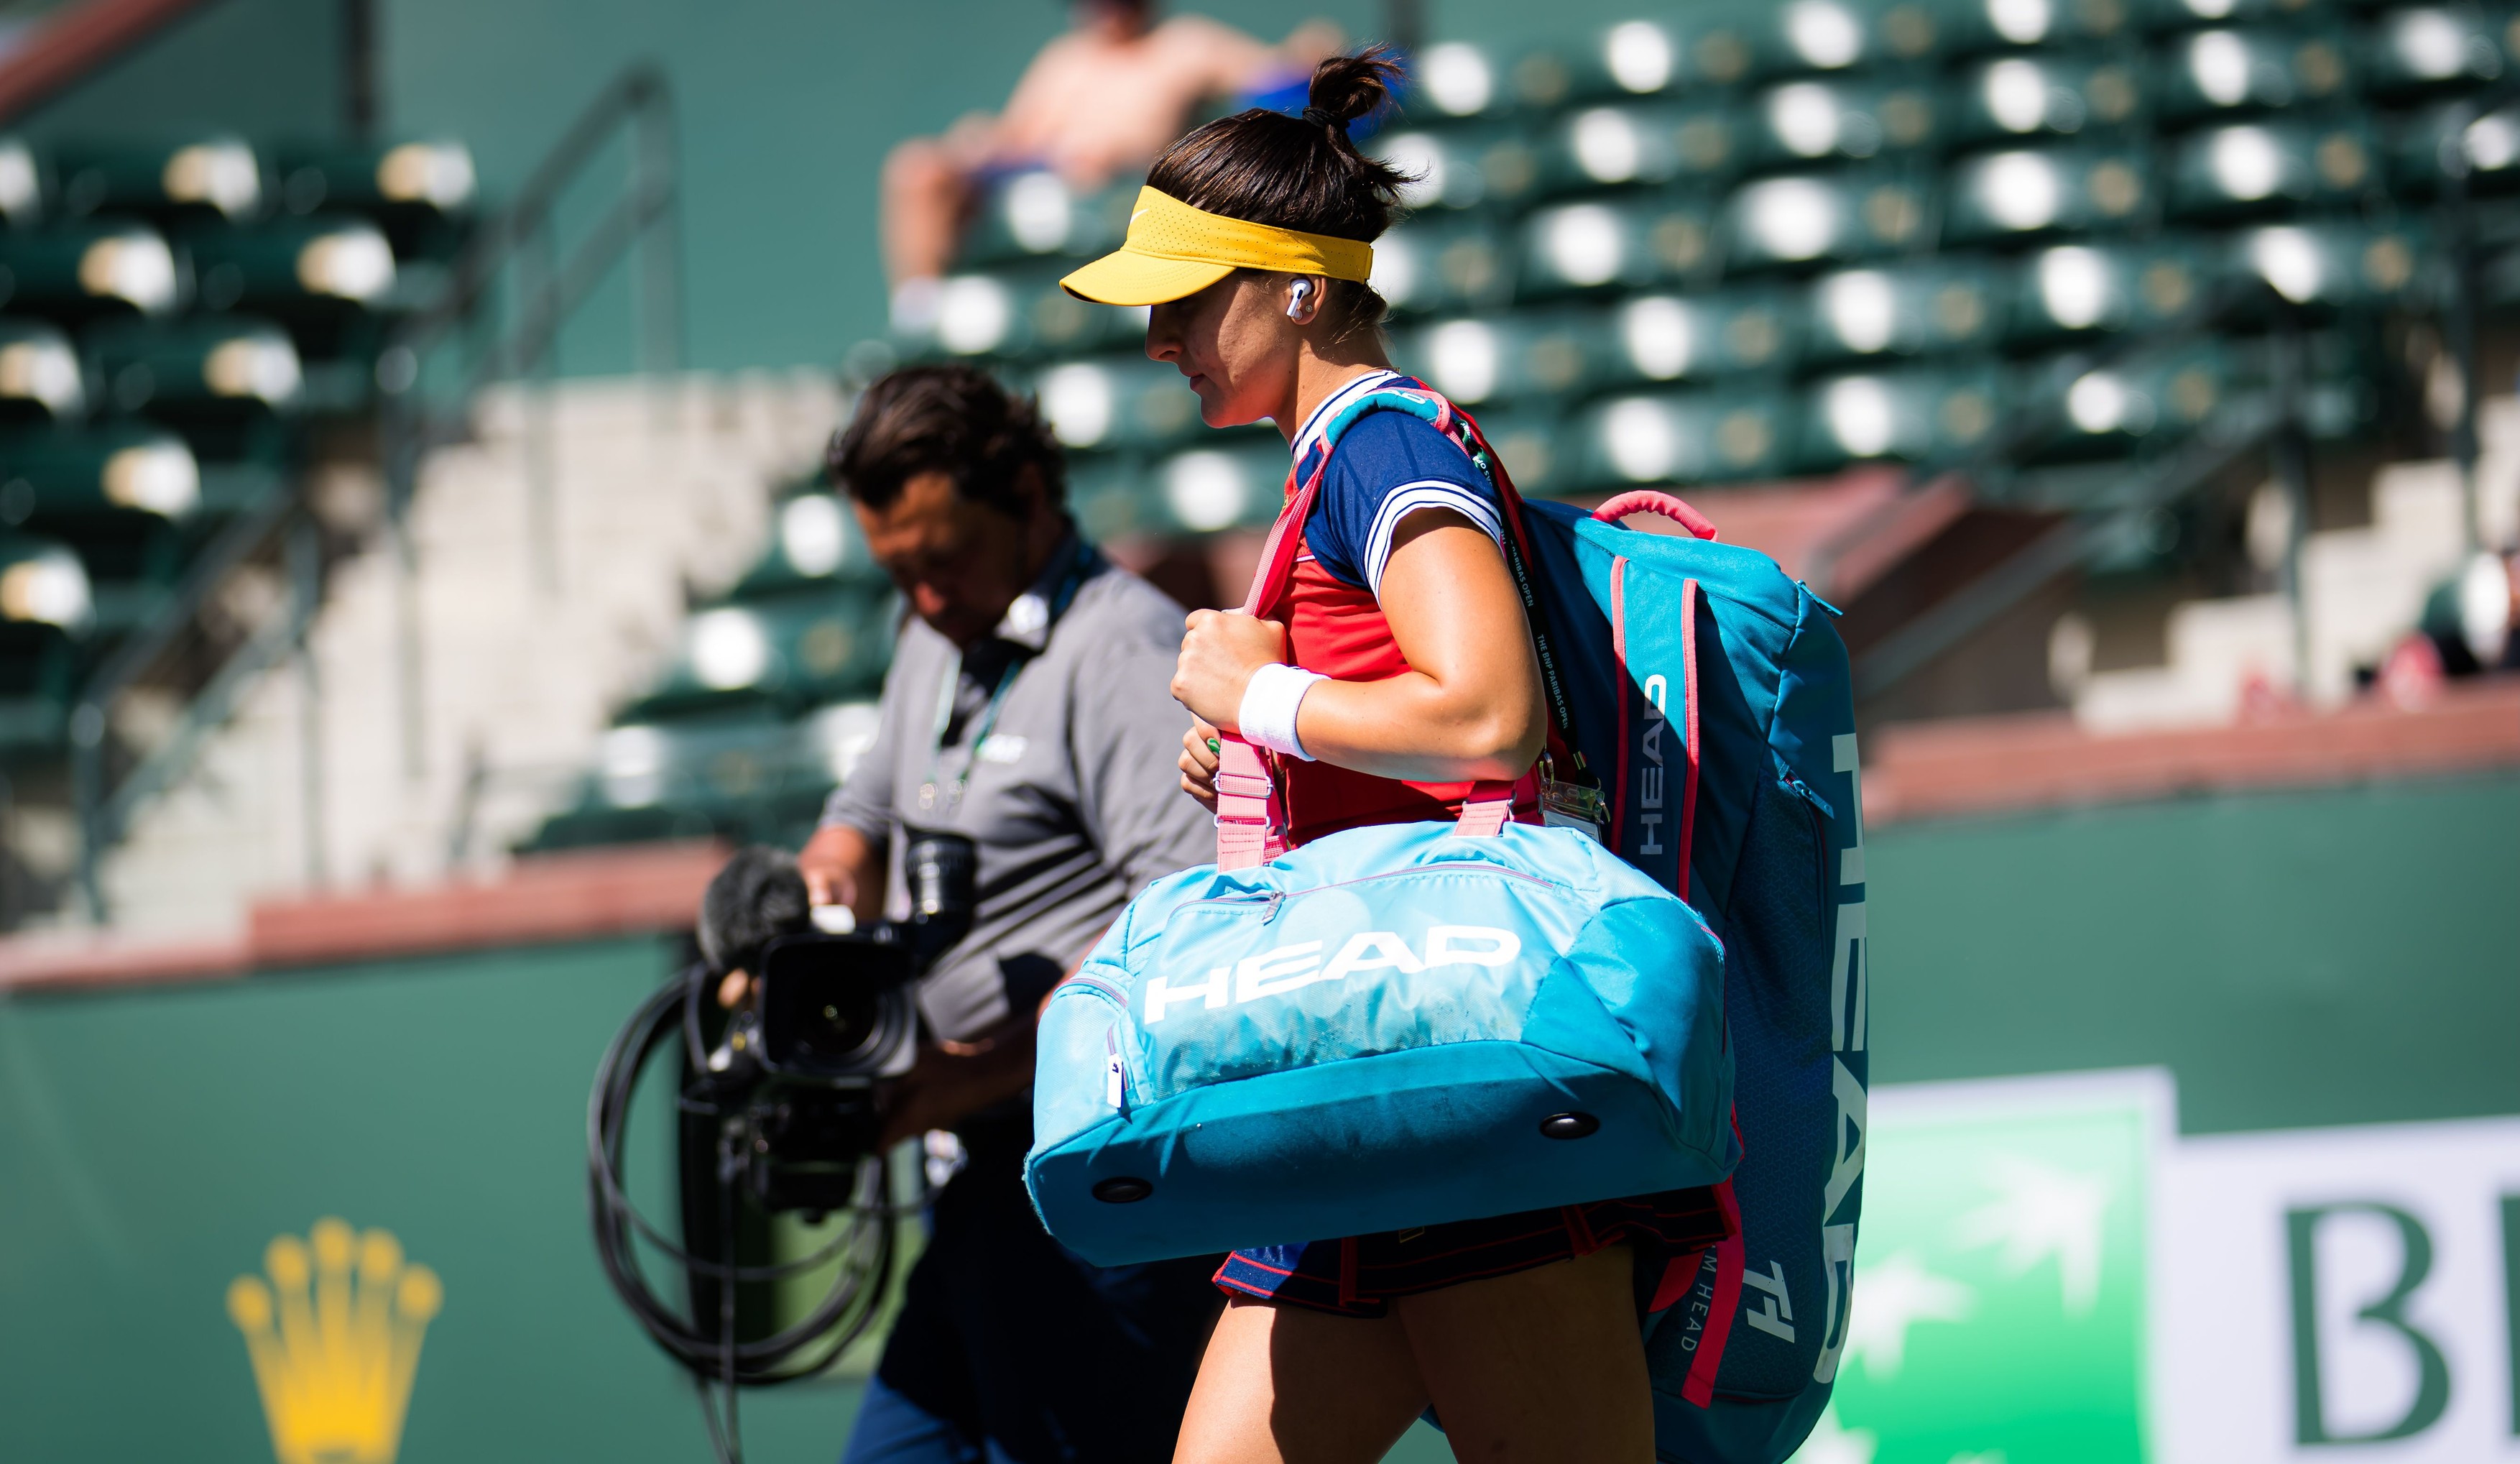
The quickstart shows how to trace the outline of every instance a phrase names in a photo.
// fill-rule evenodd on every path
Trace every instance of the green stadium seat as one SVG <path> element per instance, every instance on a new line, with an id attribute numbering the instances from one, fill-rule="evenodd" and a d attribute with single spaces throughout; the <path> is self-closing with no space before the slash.
<path id="1" fill-rule="evenodd" d="M 351 209 L 364 214 L 389 214 L 403 209 L 439 218 L 470 213 L 477 200 L 477 182 L 472 156 L 464 143 L 447 140 L 413 140 L 388 144 L 282 148 L 275 157 L 282 207 L 292 214 L 307 214 L 322 208 Z"/>
<path id="2" fill-rule="evenodd" d="M 92 585 L 75 550 L 55 538 L 0 528 L 0 654 L 61 634 L 79 636 L 90 627 L 94 617 Z"/>
<path id="3" fill-rule="evenodd" d="M 1571 95 L 1580 100 L 1670 96 L 1737 83 L 1747 70 L 1748 51 L 1737 35 L 1712 15 L 1631 20 L 1609 26 L 1570 62 Z"/>
<path id="4" fill-rule="evenodd" d="M 1178 367 L 1138 355 L 1062 362 L 1043 369 L 1030 384 L 1054 432 L 1064 446 L 1076 449 L 1158 448 L 1181 440 L 1201 428 L 1198 399 Z"/>
<path id="5" fill-rule="evenodd" d="M 896 610 L 889 586 L 835 584 L 781 597 L 765 597 L 698 611 L 684 622 L 674 657 L 650 692 L 635 705 L 632 714 L 648 718 L 714 712 L 760 704 L 794 709 L 847 697 L 872 694 L 888 663 Z"/>
<path id="6" fill-rule="evenodd" d="M 455 252 L 477 203 L 477 180 L 472 154 L 462 143 L 443 140 L 413 140 L 382 145 L 338 145 L 281 149 L 274 155 L 281 209 L 297 217 L 321 211 L 347 212 L 372 219 L 383 229 L 400 256 L 445 258 Z"/>
<path id="7" fill-rule="evenodd" d="M 2492 17 L 2472 5 L 2425 5 L 2391 9 L 2373 18 L 2364 43 L 2357 49 L 2364 94 L 2384 101 L 2401 102 L 2429 94 L 2480 86 L 2502 78 L 2510 64 L 2503 25 L 2508 14 Z"/>
<path id="8" fill-rule="evenodd" d="M 56 204 L 57 185 L 52 182 L 45 162 L 22 138 L 0 135 L 0 223 L 13 230 L 33 227 L 43 216 L 49 204 Z"/>
<path id="9" fill-rule="evenodd" d="M 2256 213 L 2305 203 L 2353 204 L 2378 180 L 2378 159 L 2365 125 L 2354 117 L 2338 117 L 2316 123 L 2288 118 L 2224 125 L 2189 135 L 2180 143 L 2169 168 L 2170 209 L 2177 216 L 2210 219 Z"/>
<path id="10" fill-rule="evenodd" d="M 80 220 L 36 229 L 0 231 L 0 306 L 68 320 L 113 313 L 163 313 L 178 306 L 182 280 L 174 253 L 163 236 L 147 224 L 126 220 Z"/>
<path id="11" fill-rule="evenodd" d="M 1683 104 L 1672 113 L 1672 138 L 1679 165 L 1676 177 L 1682 187 L 1721 184 L 1742 169 L 1752 150 L 1753 119 L 1737 105 L 1720 102 Z"/>
<path id="12" fill-rule="evenodd" d="M 1535 497 L 1560 496 L 1573 490 L 1575 476 L 1562 435 L 1561 417 L 1554 407 L 1545 402 L 1478 409 L 1472 415 L 1520 493 Z"/>
<path id="13" fill-rule="evenodd" d="M 1077 299 L 1059 288 L 1058 280 L 1073 266 L 1062 264 L 1046 269 L 1035 267 L 952 275 L 941 281 L 931 341 L 912 343 L 930 345 L 950 355 L 1024 359 L 1116 347 L 1143 342 L 1147 310 L 1102 305 Z"/>
<path id="14" fill-rule="evenodd" d="M 1814 280 L 1808 296 L 1809 323 L 1804 334 L 1808 360 L 1838 360 L 1888 355 L 1914 355 L 1988 348 L 2001 335 L 2010 270 L 2005 261 L 1948 254 L 1915 262 L 1836 272 Z"/>
<path id="15" fill-rule="evenodd" d="M 2051 247 L 2021 258 L 2015 279 L 2008 333 L 2014 341 L 2033 342 L 2081 333 L 2151 329 L 2171 322 L 2196 303 L 2220 273 L 2222 263 L 2198 246 L 2175 241 L 2135 244 L 2100 241 Z"/>
<path id="16" fill-rule="evenodd" d="M 1519 297 L 1538 298 L 1612 292 L 1692 277 L 1713 263 L 1711 246 L 1717 219 L 1715 202 L 1699 194 L 1671 192 L 1637 198 L 1568 204 L 1537 211 L 1524 222 Z"/>
<path id="17" fill-rule="evenodd" d="M 1599 318 L 1589 312 L 1522 312 L 1500 317 L 1452 319 L 1427 324 L 1397 342 L 1393 353 L 1396 363 L 1464 406 L 1563 396 L 1614 375 L 1615 339 Z"/>
<path id="18" fill-rule="evenodd" d="M 2208 341 L 2086 372 L 2068 379 L 2051 372 L 2041 378 L 2038 390 L 2062 389 L 2062 412 L 2057 434 L 2037 456 L 2048 461 L 2123 453 L 2137 438 L 2175 438 L 2196 428 L 2244 384 L 2240 355 L 2224 343 Z"/>
<path id="19" fill-rule="evenodd" d="M 1888 60 L 1886 37 L 1879 32 L 1880 16 L 1871 6 L 1849 0 L 1788 0 L 1777 6 L 1741 6 L 1727 15 L 1728 30 L 1710 33 L 1699 41 L 1700 48 L 1715 44 L 1721 53 L 1736 46 L 1746 53 L 1750 74 L 1767 77 L 1843 70 Z"/>
<path id="20" fill-rule="evenodd" d="M 2078 233 L 2126 227 L 2142 216 L 2147 199 L 2147 170 L 2143 157 L 2131 149 L 2084 146 L 2058 146 L 2010 150 L 1975 156 L 1954 164 L 1946 193 L 1945 239 L 1948 243 L 1996 242 L 2057 232 Z"/>
<path id="21" fill-rule="evenodd" d="M 52 525 L 100 517 L 138 516 L 157 521 L 182 521 L 202 506 L 202 474 L 191 450 L 180 437 L 136 425 L 124 424 L 88 429 L 22 430 L 0 435 L 0 526 Z"/>
<path id="22" fill-rule="evenodd" d="M 73 217 L 109 211 L 158 215 L 207 214 L 238 222 L 260 216 L 270 208 L 274 192 L 267 162 L 250 144 L 237 137 L 206 137 L 164 146 L 65 147 L 56 156 L 64 213 Z"/>
<path id="23" fill-rule="evenodd" d="M 732 601 L 773 598 L 834 584 L 882 586 L 889 582 L 882 569 L 874 563 L 851 507 L 837 495 L 816 487 L 793 495 L 780 503 L 774 516 L 772 540 L 762 555 L 728 593 Z"/>
<path id="24" fill-rule="evenodd" d="M 176 321 L 108 321 L 90 329 L 82 339 L 100 399 L 119 411 L 184 418 L 254 416 L 296 409 L 304 387 L 301 360 L 290 336 L 276 325 L 248 317 L 195 316 Z"/>
<path id="25" fill-rule="evenodd" d="M 1892 55 L 1917 58 L 1930 53 L 1962 56 L 2031 47 L 2065 49 L 2113 40 L 2129 28 L 2129 16 L 2123 0 L 1902 0 L 1885 11 L 1878 26 Z"/>
<path id="26" fill-rule="evenodd" d="M 1612 318 L 1616 336 L 1615 367 L 1627 381 L 1638 383 L 1719 380 L 1790 368 L 1801 359 L 1803 311 L 1797 296 L 1773 290 L 1733 289 L 1717 292 L 1641 295 L 1619 303 Z"/>
<path id="27" fill-rule="evenodd" d="M 1407 208 L 1450 211 L 1475 208 L 1508 211 L 1524 206 L 1540 194 L 1544 173 L 1543 137 L 1549 124 L 1542 118 L 1522 117 L 1511 123 L 1491 119 L 1412 127 L 1379 134 L 1363 146 L 1419 181 L 1403 190 L 1402 202 Z"/>
<path id="28" fill-rule="evenodd" d="M 1715 481 L 1776 476 L 1785 468 L 1792 438 L 1792 398 L 1785 393 L 1732 390 L 1693 390 L 1621 395 L 1598 402 L 1578 417 L 1566 434 L 1572 476 L 1559 492 L 1607 491 L 1642 484 Z"/>
<path id="29" fill-rule="evenodd" d="M 22 430 L 0 435 L 0 530 L 19 529 L 59 537 L 73 548 L 90 582 L 96 630 L 112 634 L 136 627 L 163 607 L 193 546 L 203 529 L 202 473 L 189 447 L 179 438 L 130 423 L 91 429 Z"/>
<path id="30" fill-rule="evenodd" d="M 1505 244 L 1493 227 L 1478 217 L 1407 220 L 1375 242 L 1371 285 L 1399 315 L 1454 310 L 1495 308 L 1509 297 L 1513 284 Z"/>
<path id="31" fill-rule="evenodd" d="M 2411 228 L 2355 220 L 2316 220 L 2263 226 L 2236 234 L 2231 241 L 2233 271 L 2258 275 L 2284 297 L 2297 303 L 2335 306 L 2385 305 L 2407 298 L 2416 287 L 2422 260 L 2422 239 Z"/>
<path id="32" fill-rule="evenodd" d="M 1027 170 L 1006 178 L 987 191 L 965 237 L 958 257 L 966 266 L 985 266 L 1043 256 L 1088 257 L 1108 251 L 1124 237 L 1140 185 L 1136 180 L 1089 194 L 1078 191 L 1052 170 Z"/>
<path id="33" fill-rule="evenodd" d="M 1625 185 L 1667 183 L 1682 174 L 1678 117 L 1670 107 L 1648 104 L 1601 104 L 1558 116 L 1541 135 L 1537 152 L 1540 195 L 1552 198 Z"/>
<path id="34" fill-rule="evenodd" d="M 573 807 L 548 821 L 527 846 L 537 849 L 715 836 L 733 842 L 797 843 L 813 826 L 823 801 L 874 739 L 877 716 L 873 702 L 859 701 L 829 706 L 798 723 L 748 712 L 660 721 L 627 719 L 607 734 Z"/>
<path id="35" fill-rule="evenodd" d="M 1120 540 L 1169 537 L 1177 530 L 1156 485 L 1145 469 L 1144 460 L 1133 453 L 1071 452 L 1067 464 L 1067 499 L 1071 513 L 1088 542 L 1106 544 Z"/>
<path id="36" fill-rule="evenodd" d="M 191 227 L 176 236 L 192 262 L 200 307 L 223 312 L 241 306 L 292 316 L 318 311 L 333 315 L 383 305 L 394 291 L 398 271 L 392 247 L 379 224 L 363 218 L 339 214 L 279 219 L 247 227 Z"/>
<path id="37" fill-rule="evenodd" d="M 1426 47 L 1416 59 L 1409 114 L 1412 121 L 1500 115 L 1510 110 L 1507 73 L 1511 66 L 1497 49 L 1461 41 L 1447 41 Z"/>
<path id="38" fill-rule="evenodd" d="M 1859 160 L 1910 152 L 1934 145 L 1938 138 L 1937 98 L 1933 88 L 1921 79 L 1834 78 L 1796 80 L 1768 89 L 1748 111 L 1752 161 L 1761 164 L 1800 164 L 1835 160 Z"/>
<path id="39" fill-rule="evenodd" d="M 1364 145 L 1369 154 L 1388 163 L 1413 180 L 1403 188 L 1401 203 L 1411 210 L 1476 208 L 1492 201 L 1484 160 L 1494 132 L 1474 126 L 1429 128 L 1412 127 L 1378 133 Z"/>
<path id="40" fill-rule="evenodd" d="M 1948 95 L 1944 112 L 1947 129 L 1954 140 L 1970 143 L 2073 136 L 2125 125 L 2139 116 L 2143 102 L 2140 69 L 2118 58 L 2070 54 L 2019 54 L 1989 60 L 1963 71 Z"/>
<path id="41" fill-rule="evenodd" d="M 1576 98 L 1579 75 L 1590 69 L 1590 56 L 1577 55 L 1552 42 L 1524 39 L 1512 45 L 1504 69 L 1508 99 L 1516 111 L 1525 115 L 1542 115 L 1557 110 Z M 1507 56 L 1501 49 L 1496 55 Z"/>
<path id="42" fill-rule="evenodd" d="M 1922 242 L 1930 213 L 1928 193 L 1913 176 L 1904 171 L 1879 169 L 1774 177 L 1743 185 L 1727 200 L 1723 233 L 1728 269 L 1790 266 L 1877 257 L 1906 251 Z"/>
<path id="43" fill-rule="evenodd" d="M 2245 24 L 2295 20 L 2310 9 L 2315 0 L 2133 0 L 2133 13 L 2138 26 L 2148 34 L 2158 35 L 2205 26 L 2233 23 Z"/>
<path id="44" fill-rule="evenodd" d="M 1802 409 L 1801 464 L 1819 470 L 1852 461 L 1885 459 L 1918 461 L 1967 450 L 1981 443 L 1996 425 L 2002 400 L 1998 367 L 1985 365 L 1842 376 L 1816 382 L 1807 391 Z"/>
<path id="45" fill-rule="evenodd" d="M 2520 180 L 2520 105 L 2506 105 L 2479 114 L 2471 102 L 2452 102 L 2433 107 L 2401 124 L 2391 142 L 2391 179 L 2394 191 L 2429 198 L 2442 189 L 2452 162 L 2464 168 L 2471 193 L 2502 192 Z"/>
<path id="46" fill-rule="evenodd" d="M 2325 104 L 2350 93 L 2346 44 L 2338 34 L 2288 29 L 2228 27 L 2202 30 L 2165 40 L 2151 89 L 2155 110 L 2168 120 L 2184 121 L 2242 113 Z"/>
<path id="47" fill-rule="evenodd" d="M 1289 464 L 1285 444 L 1275 434 L 1257 433 L 1221 436 L 1215 446 L 1204 445 L 1172 454 L 1156 463 L 1151 478 L 1167 533 L 1201 534 L 1232 528 L 1266 528 L 1282 506 Z"/>
<path id="48" fill-rule="evenodd" d="M 68 338 L 57 328 L 42 321 L 0 317 L 0 421 L 26 422 L 73 419 L 83 415 L 89 402 L 79 359 Z"/>

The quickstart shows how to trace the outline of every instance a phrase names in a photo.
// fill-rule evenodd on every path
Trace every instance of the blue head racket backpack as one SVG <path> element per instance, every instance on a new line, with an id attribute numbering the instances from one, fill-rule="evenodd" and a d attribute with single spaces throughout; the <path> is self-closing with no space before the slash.
<path id="1" fill-rule="evenodd" d="M 1552 707 L 1552 757 L 1600 792 L 1599 845 L 1572 830 L 1508 826 L 1498 841 L 1423 824 L 1352 830 L 1282 855 L 1266 768 L 1234 743 L 1219 780 L 1221 871 L 1204 867 L 1159 881 L 1141 896 L 1045 1014 L 1029 1184 L 1053 1233 L 1094 1259 L 1313 1239 L 1715 1181 L 1739 1233 L 1666 1274 L 1648 1349 L 1660 1456 L 1692 1464 L 1776 1464 L 1798 1448 L 1825 1405 L 1844 1342 L 1865 1151 L 1868 1070 L 1864 851 L 1848 662 L 1825 606 L 1760 553 L 1716 542 L 1713 526 L 1674 497 L 1631 492 L 1595 510 L 1521 501 L 1475 425 L 1433 391 L 1411 385 L 1372 392 L 1328 424 L 1330 441 L 1367 411 L 1408 410 L 1455 437 L 1496 484 Z M 1261 1236 L 1200 1227 L 1201 1243 L 1153 1249 L 1154 1196 L 1199 1182 L 1206 1163 L 1201 1112 L 1228 1112 L 1249 1171 L 1309 1192 L 1322 1221 Z M 1577 1089 L 1569 1075 L 1520 1055 L 1504 1080 L 1481 1062 L 1576 1044 L 1604 1073 L 1621 1069 L 1617 1036 L 1629 1040 L 1649 1078 L 1603 1097 L 1604 1076 L 1584 1095 L 1615 1115 L 1586 1141 L 1548 1138 L 1513 1100 L 1487 1112 L 1456 1095 L 1528 1076 L 1527 1097 Z M 1548 942 L 1550 974 L 1477 984 L 1485 1010 L 1450 1016 L 1427 956 L 1471 948 L 1400 932 L 1418 908 Z M 1271 950 L 1317 938 L 1343 957 L 1372 905 L 1372 996 L 1314 973 L 1289 995 L 1342 1017 L 1274 1025 L 1237 998 L 1269 995 Z M 1470 1174 L 1411 1169 L 1406 1158 L 1487 1120 L 1504 1138 Z M 1217 1000 L 1191 968 L 1204 961 L 1221 995 L 1212 1044 L 1167 1049 L 1153 1031 Z M 1355 1200 L 1393 1178 L 1442 1200 L 1420 1218 L 1393 1220 Z M 1267 1081 L 1328 1093 L 1352 1071 L 1355 1092 L 1255 1123 Z M 1557 939 L 1574 915 L 1508 879 L 1533 873 L 1599 908 L 1594 924 Z M 1259 574 L 1290 559 L 1319 473 L 1282 514 Z M 1736 1151 L 1708 1142 L 1706 1102 L 1730 1085 Z M 1609 1027 L 1556 1028 L 1588 984 Z M 1636 532 L 1621 521 L 1642 511 L 1673 518 L 1687 536 Z M 1370 895 L 1333 892 L 1340 877 L 1406 871 Z M 1683 929 L 1644 891 L 1683 894 L 1696 916 Z M 1648 1118 L 1666 1125 L 1656 1141 L 1586 1149 L 1590 1140 L 1646 1136 Z M 1619 1174 L 1573 1173 L 1586 1153 L 1610 1155 Z M 1176 927 L 1201 954 L 1185 967 L 1165 949 Z M 1148 1217 L 1146 1240 L 1117 1241 L 1133 1212 Z M 1617 854 L 1588 870 L 1578 845 Z M 1158 976 L 1163 1023 L 1146 1022 Z M 1244 902 L 1221 920 L 1207 899 Z M 1101 1167 L 1124 1151 L 1133 1169 Z"/>

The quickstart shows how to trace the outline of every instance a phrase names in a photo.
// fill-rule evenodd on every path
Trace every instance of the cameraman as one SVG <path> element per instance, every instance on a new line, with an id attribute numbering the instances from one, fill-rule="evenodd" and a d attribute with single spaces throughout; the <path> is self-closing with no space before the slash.
<path id="1" fill-rule="evenodd" d="M 974 926 L 919 988 L 928 1042 L 887 1111 L 888 1141 L 942 1127 L 958 1133 L 968 1162 L 934 1200 L 928 1236 L 842 1464 L 1168 1460 L 1218 1302 L 1207 1260 L 1098 1269 L 1063 1249 L 1043 1230 L 1021 1184 L 1039 1007 L 1135 892 L 1155 877 L 1213 858 L 1212 823 L 1178 788 L 1174 765 L 1185 717 L 1169 691 L 1185 611 L 1083 543 L 1065 511 L 1062 456 L 1033 406 L 968 366 L 916 366 L 876 382 L 829 452 L 828 469 L 910 608 L 882 694 L 878 733 L 798 860 L 815 899 L 880 917 L 905 830 L 962 833 L 977 845 Z"/>

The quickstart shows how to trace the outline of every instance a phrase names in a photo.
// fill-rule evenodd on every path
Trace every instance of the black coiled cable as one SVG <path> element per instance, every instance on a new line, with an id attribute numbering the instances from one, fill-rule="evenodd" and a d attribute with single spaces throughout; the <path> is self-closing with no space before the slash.
<path id="1" fill-rule="evenodd" d="M 707 974 L 697 963 L 647 998 L 607 1047 L 590 1097 L 587 1133 L 590 1216 L 600 1261 L 611 1286 L 652 1341 L 696 1375 L 714 1451 L 725 1464 L 741 1464 L 742 1448 L 735 1390 L 792 1382 L 825 1369 L 874 1323 L 892 1267 L 895 1217 L 886 1166 L 879 1154 L 861 1159 L 844 1223 L 833 1238 L 807 1257 L 768 1266 L 736 1264 L 736 1195 L 742 1169 L 740 1110 L 685 1094 L 682 1112 L 717 1120 L 722 1259 L 705 1258 L 689 1253 L 641 1216 L 621 1184 L 624 1135 L 639 1076 L 658 1049 L 679 1033 L 694 1071 L 701 1067 L 697 1016 Z M 832 1287 L 804 1319 L 766 1338 L 741 1343 L 735 1339 L 736 1283 L 780 1281 L 837 1261 Z M 638 1261 L 641 1241 L 688 1273 L 718 1281 L 719 1314 L 707 1329 L 657 1295 Z"/>

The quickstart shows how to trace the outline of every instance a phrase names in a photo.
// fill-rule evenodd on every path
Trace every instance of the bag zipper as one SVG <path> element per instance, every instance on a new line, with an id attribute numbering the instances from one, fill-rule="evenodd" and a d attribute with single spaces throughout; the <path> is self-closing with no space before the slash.
<path id="1" fill-rule="evenodd" d="M 1128 1116 L 1129 1074 L 1127 1062 L 1116 1037 L 1121 1019 L 1127 1018 L 1129 1010 L 1126 993 L 1108 981 L 1079 973 L 1061 983 L 1053 992 L 1054 999 L 1071 989 L 1099 999 L 1113 1009 L 1115 1016 L 1105 1031 L 1104 1101 L 1124 1119 Z"/>

